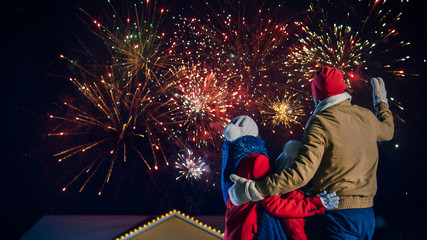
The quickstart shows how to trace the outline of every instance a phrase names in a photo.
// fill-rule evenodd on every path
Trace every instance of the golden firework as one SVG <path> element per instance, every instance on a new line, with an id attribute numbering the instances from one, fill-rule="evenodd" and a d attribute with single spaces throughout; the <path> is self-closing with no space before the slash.
<path id="1" fill-rule="evenodd" d="M 83 175 L 88 174 L 85 181 L 80 189 L 81 192 L 97 171 L 107 165 L 107 173 L 99 193 L 100 195 L 105 184 L 109 181 L 119 156 L 125 163 L 130 155 L 134 159 L 140 158 L 149 171 L 159 169 L 159 160 L 163 158 L 165 166 L 169 164 L 164 152 L 163 142 L 171 141 L 182 147 L 181 142 L 173 135 L 169 113 L 173 101 L 165 96 L 170 86 L 168 78 L 156 78 L 156 82 L 146 78 L 143 82 L 137 81 L 131 77 L 123 78 L 122 69 L 117 70 L 114 66 L 107 67 L 102 74 L 93 73 L 69 60 L 79 71 L 73 73 L 78 76 L 69 78 L 70 82 L 77 88 L 76 103 L 63 102 L 67 113 L 61 116 L 49 115 L 53 119 L 59 120 L 61 124 L 49 135 L 68 139 L 74 145 L 54 155 L 61 162 L 72 157 L 86 154 L 87 164 L 63 190 Z"/>
<path id="2" fill-rule="evenodd" d="M 304 107 L 299 99 L 294 95 L 286 95 L 282 98 L 276 97 L 272 98 L 267 96 L 262 99 L 261 100 L 258 107 L 260 113 L 261 113 L 264 123 L 271 123 L 272 127 L 280 126 L 284 126 L 285 128 L 289 128 L 291 124 L 301 125 L 299 119 L 305 115 Z"/>

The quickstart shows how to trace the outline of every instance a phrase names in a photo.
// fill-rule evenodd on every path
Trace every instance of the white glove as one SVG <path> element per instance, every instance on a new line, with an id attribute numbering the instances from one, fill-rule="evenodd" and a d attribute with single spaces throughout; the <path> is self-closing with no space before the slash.
<path id="1" fill-rule="evenodd" d="M 255 181 L 240 177 L 234 174 L 233 173 L 230 177 L 230 178 L 234 183 L 228 190 L 228 192 L 231 202 L 235 205 L 239 206 L 247 203 L 251 201 L 255 202 L 258 201 L 265 199 L 260 195 L 255 186 Z"/>
<path id="2" fill-rule="evenodd" d="M 321 193 L 317 194 L 321 200 L 325 208 L 325 210 L 332 210 L 338 207 L 339 202 L 339 198 L 336 194 L 335 192 L 329 193 L 325 192 L 327 191 L 322 191 Z"/>
<path id="3" fill-rule="evenodd" d="M 373 103 L 374 107 L 378 104 L 382 102 L 388 104 L 387 93 L 386 91 L 384 82 L 382 78 L 378 77 L 376 78 L 371 78 L 371 84 L 373 88 Z"/>

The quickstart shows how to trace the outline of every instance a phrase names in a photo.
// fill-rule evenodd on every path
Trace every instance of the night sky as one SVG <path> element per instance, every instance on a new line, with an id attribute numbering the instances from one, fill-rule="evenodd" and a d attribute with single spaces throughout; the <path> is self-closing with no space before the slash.
<path id="1" fill-rule="evenodd" d="M 65 192 L 61 190 L 75 171 L 59 165 L 53 155 L 57 149 L 54 140 L 46 136 L 53 128 L 48 114 L 59 108 L 59 103 L 70 94 L 70 85 L 59 76 L 64 74 L 66 66 L 59 58 L 60 54 L 77 46 L 75 42 L 76 36 L 90 35 L 88 28 L 77 18 L 79 6 L 95 13 L 102 1 L 61 1 L 45 0 L 41 1 L 16 1 L 2 10 L 2 73 L 2 121 L 3 131 L 1 144 L 2 222 L 4 222 L 2 234 L 12 239 L 19 237 L 44 215 L 61 214 L 136 214 L 141 215 L 162 214 L 175 208 L 191 215 L 222 215 L 226 211 L 218 188 L 208 188 L 205 184 L 168 181 L 174 178 L 167 169 L 151 175 L 135 170 L 119 170 L 101 196 L 96 195 L 98 186 L 89 187 L 79 194 L 77 186 Z M 412 59 L 404 65 L 409 72 L 418 73 L 419 77 L 409 77 L 403 81 L 385 82 L 389 96 L 394 96 L 405 106 L 403 111 L 395 109 L 406 122 L 396 120 L 395 136 L 392 141 L 379 144 L 380 158 L 378 173 L 378 188 L 374 209 L 379 220 L 374 239 L 424 239 L 427 234 L 425 211 L 425 203 L 427 146 L 425 125 L 426 97 L 427 82 L 425 77 L 427 64 L 425 46 L 427 39 L 425 15 L 426 9 L 421 1 L 410 1 L 406 6 L 399 24 L 400 38 L 411 42 L 411 46 L 405 50 Z M 186 13 L 181 7 L 190 6 L 203 10 L 195 1 L 175 1 L 172 5 L 159 0 L 162 5 Z M 372 97 L 368 91 L 366 97 Z"/>

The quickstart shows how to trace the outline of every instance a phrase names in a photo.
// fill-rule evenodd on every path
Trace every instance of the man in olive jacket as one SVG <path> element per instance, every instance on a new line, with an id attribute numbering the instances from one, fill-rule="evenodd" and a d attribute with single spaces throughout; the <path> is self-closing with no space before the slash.
<path id="1" fill-rule="evenodd" d="M 326 66 L 317 72 L 312 82 L 312 91 L 316 107 L 306 126 L 299 155 L 291 167 L 256 182 L 233 175 L 230 177 L 235 183 L 229 190 L 230 199 L 236 206 L 251 201 L 258 201 L 267 196 L 272 196 L 286 193 L 304 186 L 311 180 L 315 193 L 319 193 L 324 190 L 331 192 L 336 192 L 340 200 L 337 210 L 327 212 L 323 222 L 322 239 L 371 239 L 375 228 L 375 219 L 373 211 L 373 200 L 377 190 L 377 182 L 376 175 L 378 163 L 378 152 L 377 141 L 391 140 L 394 132 L 393 118 L 388 106 L 384 81 L 380 78 L 371 78 L 373 89 L 373 101 L 376 117 L 370 110 L 350 103 L 351 97 L 348 93 L 344 92 L 346 85 L 340 70 Z"/>

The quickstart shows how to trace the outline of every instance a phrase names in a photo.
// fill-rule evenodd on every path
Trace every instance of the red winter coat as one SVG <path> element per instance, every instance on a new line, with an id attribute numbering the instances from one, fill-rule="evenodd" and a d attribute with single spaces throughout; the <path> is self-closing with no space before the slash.
<path id="1" fill-rule="evenodd" d="M 286 237 L 290 240 L 306 240 L 307 238 L 304 228 L 307 218 L 316 214 L 324 214 L 325 210 L 323 204 L 318 196 L 314 195 L 313 197 L 305 197 L 303 192 L 300 190 L 295 190 L 286 194 L 265 198 L 262 203 L 266 211 L 272 216 L 281 218 L 281 220 Z"/>
<path id="2" fill-rule="evenodd" d="M 291 219 L 283 219 L 282 221 L 286 235 L 290 239 L 306 239 L 304 238 L 297 238 L 300 234 L 305 238 L 304 227 L 305 219 L 301 218 L 319 213 L 324 213 L 324 208 L 319 197 L 309 198 L 305 198 L 301 191 L 297 190 L 284 195 L 285 199 L 280 196 L 268 197 L 261 201 L 267 212 L 274 216 L 284 218 L 293 218 Z M 258 208 L 262 206 L 254 201 L 240 206 L 233 205 L 229 197 L 227 201 L 225 220 L 226 222 L 225 227 L 224 240 L 230 239 L 235 240 L 245 240 L 256 239 L 258 228 Z M 269 157 L 261 154 L 254 154 L 247 156 L 240 161 L 236 173 L 238 176 L 253 180 L 256 180 L 272 174 Z"/>

